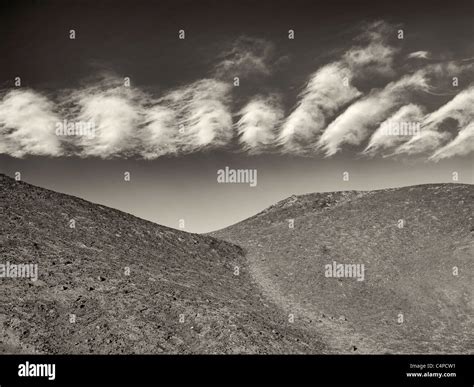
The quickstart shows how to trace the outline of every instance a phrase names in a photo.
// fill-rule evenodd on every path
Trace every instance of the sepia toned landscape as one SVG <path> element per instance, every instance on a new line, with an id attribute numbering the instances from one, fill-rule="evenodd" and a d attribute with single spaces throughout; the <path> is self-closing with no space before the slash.
<path id="1" fill-rule="evenodd" d="M 474 19 L 472 0 L 396 0 L 5 0 L 0 3 L 0 329 L 0 386 L 55 381 L 60 385 L 93 383 L 116 385 L 139 380 L 148 384 L 231 382 L 359 384 L 452 382 L 465 386 L 473 386 L 474 324 Z"/>

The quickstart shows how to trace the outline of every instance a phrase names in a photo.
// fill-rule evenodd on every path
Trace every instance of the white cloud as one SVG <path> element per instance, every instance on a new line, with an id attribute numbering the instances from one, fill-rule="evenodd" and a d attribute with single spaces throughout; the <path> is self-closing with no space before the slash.
<path id="1" fill-rule="evenodd" d="M 370 42 L 367 46 L 355 47 L 349 50 L 345 53 L 343 58 L 349 67 L 354 71 L 356 75 L 363 76 L 378 74 L 389 76 L 394 75 L 393 62 L 396 50 L 381 40 Z"/>
<path id="2" fill-rule="evenodd" d="M 253 38 L 246 36 L 242 36 L 235 41 L 230 49 L 224 51 L 215 67 L 215 76 L 218 78 L 232 78 L 237 76 L 242 78 L 257 75 L 262 76 L 267 76 L 271 74 L 273 69 L 272 65 L 275 61 L 275 49 L 274 44 L 264 39 Z"/>
<path id="3" fill-rule="evenodd" d="M 442 145 L 451 138 L 450 132 L 440 132 L 441 126 L 446 120 L 451 119 L 457 121 L 457 127 L 464 127 L 474 119 L 474 112 L 472 108 L 474 103 L 474 85 L 467 89 L 463 90 L 447 103 L 425 117 L 422 123 L 422 128 L 420 134 L 412 138 L 407 142 L 398 147 L 395 152 L 397 154 L 401 153 L 412 154 L 432 151 Z"/>
<path id="4" fill-rule="evenodd" d="M 366 30 L 355 39 L 362 42 L 352 47 L 343 54 L 341 59 L 326 65 L 311 75 L 309 82 L 299 97 L 300 99 L 296 107 L 285 121 L 281 129 L 279 140 L 285 152 L 298 153 L 314 150 L 317 138 L 326 127 L 328 123 L 341 108 L 358 98 L 362 93 L 351 83 L 357 79 L 362 79 L 379 74 L 385 76 L 390 76 L 394 74 L 393 63 L 397 50 L 386 43 L 386 36 L 389 30 L 393 30 L 391 26 L 383 22 L 376 22 L 368 26 Z"/>
<path id="5" fill-rule="evenodd" d="M 234 135 L 233 131 L 232 118 L 229 106 L 231 98 L 230 92 L 232 87 L 229 83 L 225 83 L 214 79 L 203 79 L 170 92 L 158 101 L 158 103 L 175 112 L 176 118 L 176 126 L 179 131 L 177 148 L 184 152 L 196 151 L 208 147 L 220 147 L 228 144 Z"/>
<path id="6" fill-rule="evenodd" d="M 410 69 L 423 63 L 424 68 L 390 83 L 381 89 L 369 89 L 381 81 L 393 80 L 395 59 L 400 50 L 387 42 L 395 39 L 394 26 L 378 21 L 368 26 L 362 34 L 354 38 L 354 44 L 337 59 L 323 66 L 309 76 L 293 111 L 285 118 L 281 94 L 267 88 L 247 102 L 238 112 L 233 111 L 231 77 L 264 77 L 273 74 L 279 65 L 274 44 L 263 39 L 241 37 L 221 56 L 211 70 L 214 78 L 200 80 L 170 90 L 159 96 L 153 96 L 137 87 L 125 87 L 122 79 L 106 74 L 95 83 L 90 83 L 75 91 L 59 91 L 58 97 L 51 100 L 39 93 L 30 90 L 16 89 L 4 94 L 0 104 L 0 152 L 19 157 L 30 154 L 55 156 L 66 155 L 94 156 L 103 158 L 138 156 L 151 159 L 170 154 L 177 155 L 208 149 L 229 147 L 237 133 L 241 150 L 251 154 L 269 151 L 298 154 L 323 150 L 328 157 L 337 153 L 345 144 L 359 146 L 370 136 L 365 154 L 374 155 L 383 150 L 395 148 L 394 154 L 433 151 L 432 161 L 456 154 L 466 154 L 472 147 L 472 133 L 474 85 L 463 91 L 431 114 L 424 115 L 421 107 L 414 104 L 412 98 L 418 91 L 438 95 L 453 93 L 452 80 L 455 75 L 463 82 L 468 79 L 474 65 L 468 61 L 449 61 L 427 64 L 423 61 L 408 61 Z M 64 119 L 94 124 L 95 137 L 58 137 L 55 132 L 56 125 Z M 382 128 L 392 122 L 421 122 L 421 132 L 410 138 L 384 135 Z M 448 119 L 455 120 L 457 128 L 465 128 L 447 145 L 452 136 L 443 130 Z M 408 53 L 408 58 L 431 59 L 427 50 Z M 239 119 L 233 124 L 233 116 Z"/>
<path id="7" fill-rule="evenodd" d="M 470 122 L 468 125 L 459 132 L 455 139 L 450 142 L 443 147 L 437 150 L 429 159 L 436 161 L 446 158 L 457 156 L 464 156 L 474 152 L 474 122 Z"/>
<path id="8" fill-rule="evenodd" d="M 312 75 L 308 83 L 300 96 L 300 100 L 297 106 L 284 122 L 279 137 L 279 141 L 283 146 L 284 150 L 288 152 L 298 152 L 306 148 L 311 148 L 313 139 L 326 127 L 328 117 L 333 115 L 343 106 L 359 96 L 361 94 L 357 89 L 350 85 L 352 77 L 351 71 L 340 62 L 336 62 L 324 66 Z"/>
<path id="9" fill-rule="evenodd" d="M 421 153 L 434 150 L 447 141 L 451 138 L 451 134 L 448 132 L 439 132 L 430 130 L 423 131 L 417 136 L 408 141 L 397 148 L 394 153 L 398 155 L 403 153 L 408 154 L 414 154 Z"/>
<path id="10" fill-rule="evenodd" d="M 156 105 L 145 110 L 144 127 L 140 130 L 141 146 L 141 155 L 146 159 L 154 159 L 167 154 L 179 154 L 179 128 L 177 123 L 176 112 L 166 106 Z"/>
<path id="11" fill-rule="evenodd" d="M 447 103 L 435 111 L 428 115 L 424 121 L 423 126 L 432 130 L 438 128 L 446 119 L 451 118 L 457 120 L 460 126 L 464 126 L 467 122 L 471 121 L 474 115 L 474 86 L 472 86 L 464 90 L 463 90 Z"/>
<path id="12" fill-rule="evenodd" d="M 417 52 L 413 52 L 408 55 L 408 58 L 425 59 L 429 59 L 430 57 L 430 56 L 429 52 L 425 51 L 415 51 Z"/>
<path id="13" fill-rule="evenodd" d="M 427 87 L 426 80 L 422 71 L 410 75 L 404 76 L 399 81 L 389 83 L 384 89 L 374 92 L 351 105 L 328 126 L 319 139 L 318 145 L 325 150 L 327 156 L 331 156 L 338 152 L 343 144 L 360 145 L 366 139 L 370 132 L 370 129 L 377 125 L 407 100 L 413 90 L 423 89 Z"/>
<path id="14" fill-rule="evenodd" d="M 231 85 L 214 79 L 204 79 L 170 91 L 160 98 L 154 100 L 150 99 L 143 109 L 143 122 L 139 131 L 141 146 L 140 154 L 145 158 L 152 159 L 168 154 L 178 154 L 194 152 L 202 149 L 223 147 L 229 143 L 234 135 L 230 108 L 231 94 Z"/>
<path id="15" fill-rule="evenodd" d="M 402 107 L 383 122 L 371 136 L 369 143 L 363 153 L 372 155 L 381 150 L 391 148 L 409 139 L 406 134 L 402 133 L 397 134 L 397 130 L 400 132 L 400 128 L 406 130 L 410 129 L 413 133 L 408 135 L 415 135 L 418 133 L 414 130 L 415 126 L 418 131 L 421 126 L 421 123 L 424 117 L 424 112 L 422 107 L 414 104 L 409 104 Z"/>
<path id="16" fill-rule="evenodd" d="M 233 136 L 232 119 L 228 104 L 230 100 L 230 84 L 211 79 L 204 79 L 169 91 L 159 98 L 153 97 L 136 88 L 123 86 L 122 81 L 113 77 L 108 77 L 95 84 L 89 85 L 65 97 L 62 103 L 63 109 L 70 119 L 94 124 L 96 134 L 93 138 L 83 137 L 71 140 L 82 156 L 95 156 L 105 158 L 118 156 L 139 155 L 150 160 L 168 154 L 177 154 L 197 151 L 206 147 L 220 147 L 228 143 Z"/>
<path id="17" fill-rule="evenodd" d="M 62 154 L 61 146 L 61 142 L 55 132 L 57 123 L 62 120 L 54 111 L 54 105 L 44 96 L 34 91 L 28 90 L 14 90 L 7 93 L 0 102 L 0 153 L 8 154 L 14 157 L 21 157 L 29 155 L 58 156 Z"/>
<path id="18" fill-rule="evenodd" d="M 120 87 L 97 92 L 92 92 L 88 89 L 81 91 L 76 102 L 80 110 L 75 120 L 93 124 L 95 129 L 95 136 L 91 138 L 84 136 L 79 139 L 78 143 L 82 148 L 82 154 L 85 156 L 95 156 L 105 158 L 122 154 L 122 153 L 133 149 L 134 145 L 134 133 L 140 118 L 139 113 L 139 106 L 134 103 L 131 96 L 127 93 L 124 87 Z"/>
<path id="19" fill-rule="evenodd" d="M 392 76 L 395 74 L 393 66 L 395 56 L 399 49 L 389 44 L 387 39 L 391 36 L 394 36 L 395 31 L 394 26 L 383 21 L 377 21 L 368 25 L 364 31 L 354 39 L 361 42 L 360 44 L 352 47 L 343 55 L 343 60 L 354 73 L 354 77 L 364 77 L 377 75 Z"/>
<path id="20" fill-rule="evenodd" d="M 244 106 L 239 113 L 241 117 L 237 123 L 237 130 L 240 136 L 239 140 L 242 145 L 243 149 L 251 153 L 258 153 L 267 149 L 275 143 L 276 137 L 275 131 L 283 117 L 283 112 L 280 101 L 278 96 L 272 95 L 268 97 L 257 96 Z"/>

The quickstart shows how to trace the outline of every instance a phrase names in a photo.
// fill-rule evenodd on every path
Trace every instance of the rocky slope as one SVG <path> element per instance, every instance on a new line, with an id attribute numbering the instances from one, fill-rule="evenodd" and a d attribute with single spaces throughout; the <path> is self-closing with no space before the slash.
<path id="1" fill-rule="evenodd" d="M 310 337 L 314 334 L 322 335 L 333 350 L 344 353 L 349 348 L 358 353 L 465 353 L 474 351 L 474 224 L 474 186 L 458 184 L 434 184 L 366 192 L 320 193 L 291 197 L 242 222 L 211 234 L 241 246 L 246 250 L 251 276 L 266 296 L 286 313 L 295 315 L 295 325 Z M 364 264 L 365 276 L 364 281 L 346 277 L 336 278 L 326 276 L 326 264 Z"/>
<path id="2" fill-rule="evenodd" d="M 472 353 L 474 346 L 474 305 L 473 218 L 474 186 L 457 184 L 426 185 L 368 192 L 321 193 L 290 197 L 244 221 L 209 235 L 192 234 L 161 226 L 113 209 L 40 188 L 0 175 L 0 263 L 33 263 L 38 265 L 38 281 L 22 278 L 0 278 L 0 352 L 7 353 L 413 353 Z M 364 279 L 326 277 L 326 264 L 364 264 Z"/>
<path id="3" fill-rule="evenodd" d="M 287 316 L 261 293 L 250 277 L 246 258 L 239 246 L 210 237 L 187 233 L 157 225 L 116 210 L 37 187 L 0 175 L 0 264 L 34 263 L 38 265 L 38 281 L 25 278 L 0 278 L 0 352 L 9 353 L 293 353 L 330 351 L 318 335 L 308 336 L 287 322 Z"/>

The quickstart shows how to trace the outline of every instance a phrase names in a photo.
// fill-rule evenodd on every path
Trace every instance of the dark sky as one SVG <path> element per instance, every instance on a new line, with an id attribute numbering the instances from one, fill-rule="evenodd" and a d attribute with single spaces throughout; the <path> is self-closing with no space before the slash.
<path id="1" fill-rule="evenodd" d="M 242 36 L 265 40 L 273 44 L 274 72 L 265 76 L 250 76 L 234 94 L 237 111 L 253 94 L 276 90 L 282 94 L 284 110 L 286 114 L 297 104 L 297 97 L 310 75 L 321 66 L 334 60 L 355 43 L 356 35 L 369 23 L 379 20 L 404 29 L 406 36 L 398 48 L 404 53 L 427 51 L 432 57 L 447 60 L 473 58 L 473 1 L 328 1 L 247 1 L 103 1 L 3 1 L 0 13 L 0 89 L 11 89 L 16 76 L 22 76 L 22 86 L 54 95 L 65 89 L 75 89 L 94 79 L 104 70 L 120 77 L 130 76 L 134 87 L 157 94 L 213 75 L 213 69 L 221 54 Z M 435 182 L 452 182 L 452 171 L 459 171 L 459 182 L 474 183 L 472 156 L 454 157 L 435 163 L 415 158 L 391 159 L 365 159 L 353 151 L 342 152 L 331 158 L 268 154 L 254 156 L 233 151 L 213 150 L 177 156 L 167 156 L 152 160 L 117 157 L 107 161 L 96 157 L 63 156 L 59 157 L 26 155 L 22 158 L 0 155 L 0 172 L 11 175 L 20 170 L 25 181 L 110 206 L 176 228 L 180 219 L 185 219 L 187 231 L 205 232 L 229 225 L 254 214 L 274 202 L 292 194 L 349 189 L 372 189 Z M 237 168 L 257 168 L 259 183 L 256 188 L 238 184 L 216 185 L 216 170 L 226 166 Z M 448 101 L 453 95 L 426 96 L 426 105 L 440 106 Z M 378 80 L 375 74 L 358 87 L 369 90 Z M 405 62 L 395 62 L 395 71 L 403 75 Z M 343 171 L 351 171 L 351 180 L 343 183 L 341 175 Z M 124 170 L 132 173 L 131 182 L 123 182 Z M 186 40 L 177 40 L 179 29 L 186 30 Z M 295 30 L 295 39 L 290 41 L 287 36 L 289 28 Z M 69 29 L 75 29 L 76 40 L 69 40 Z"/>
<path id="2" fill-rule="evenodd" d="M 472 1 L 376 1 L 372 0 L 296 1 L 261 0 L 249 1 L 222 0 L 216 1 L 131 1 L 91 1 L 3 0 L 0 21 L 2 60 L 0 64 L 1 82 L 7 83 L 20 73 L 27 86 L 50 88 L 68 87 L 93 74 L 94 70 L 105 67 L 121 75 L 129 75 L 137 85 L 165 88 L 206 76 L 209 66 L 225 44 L 242 35 L 264 38 L 275 43 L 278 50 L 291 57 L 290 70 L 270 82 L 280 82 L 285 86 L 298 85 L 319 63 L 325 61 L 331 50 L 350 45 L 358 27 L 374 20 L 384 20 L 390 23 L 403 24 L 407 37 L 403 43 L 413 51 L 424 50 L 454 54 L 460 57 L 469 57 L 473 54 L 472 25 Z M 186 40 L 180 41 L 176 39 L 179 28 L 187 32 Z M 296 39 L 292 41 L 287 40 L 287 30 L 295 29 Z M 75 29 L 77 34 L 75 42 L 68 39 L 69 29 Z"/>

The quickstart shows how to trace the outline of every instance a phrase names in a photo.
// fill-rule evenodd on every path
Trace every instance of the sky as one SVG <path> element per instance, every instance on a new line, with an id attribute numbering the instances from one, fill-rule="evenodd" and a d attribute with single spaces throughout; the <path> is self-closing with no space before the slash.
<path id="1" fill-rule="evenodd" d="M 27 182 L 123 210 L 140 217 L 175 228 L 184 220 L 184 230 L 204 233 L 233 224 L 292 194 L 351 189 L 365 190 L 437 182 L 473 183 L 474 117 L 474 70 L 473 15 L 471 1 L 458 1 L 450 5 L 440 1 L 261 1 L 3 1 L 0 16 L 0 172 L 12 176 L 19 171 Z M 254 188 L 246 182 L 218 184 L 216 174 L 225 168 L 257 170 L 258 182 Z"/>

